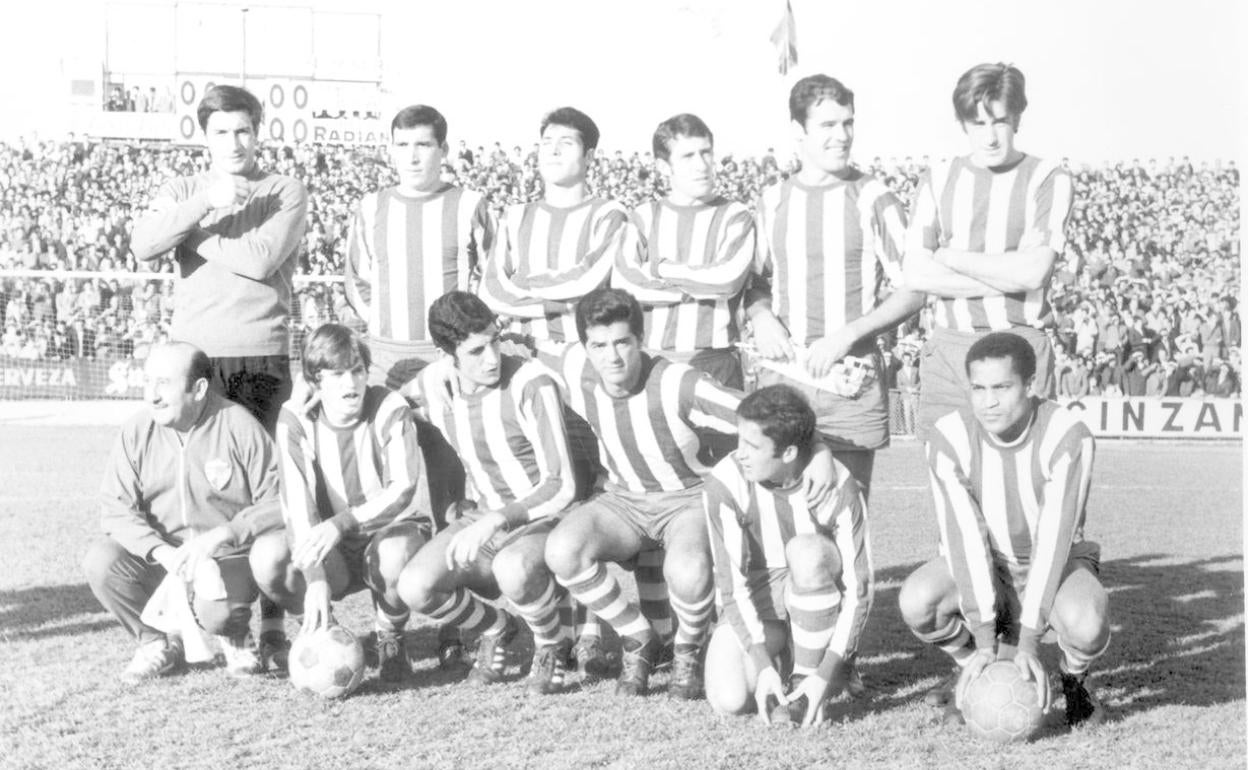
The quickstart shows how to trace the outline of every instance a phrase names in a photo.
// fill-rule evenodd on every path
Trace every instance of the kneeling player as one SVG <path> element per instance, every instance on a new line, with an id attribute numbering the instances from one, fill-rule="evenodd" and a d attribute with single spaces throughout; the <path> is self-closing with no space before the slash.
<path id="1" fill-rule="evenodd" d="M 635 297 L 619 289 L 598 289 L 578 302 L 576 320 L 581 344 L 567 347 L 558 364 L 568 389 L 570 406 L 594 428 L 608 472 L 607 490 L 572 512 L 552 533 L 546 548 L 546 561 L 572 596 L 613 626 L 623 641 L 624 667 L 617 685 L 617 694 L 644 695 L 661 646 L 657 634 L 635 603 L 628 601 L 604 562 L 627 562 L 645 550 L 660 546 L 667 550 L 663 570 L 677 622 L 670 693 L 685 700 L 700 697 L 703 689 L 699 658 L 713 608 L 713 575 L 701 495 L 703 477 L 709 473 L 699 430 L 732 434 L 736 429 L 734 411 L 741 396 L 687 365 L 644 354 L 641 345 L 644 329 L 642 310 Z M 831 476 L 830 456 L 824 449 L 807 480 L 816 499 L 828 492 Z"/>
<path id="2" fill-rule="evenodd" d="M 838 461 L 836 491 L 820 505 L 809 505 L 801 481 L 812 452 L 817 418 L 806 400 L 789 385 L 774 385 L 751 393 L 738 406 L 738 449 L 718 464 L 706 482 L 705 501 L 721 613 L 706 654 L 707 699 L 718 713 L 740 714 L 755 705 L 762 720 L 769 721 L 770 699 L 782 704 L 806 705 L 800 719 L 803 726 L 822 722 L 825 702 L 847 685 L 847 657 L 856 650 L 873 598 L 873 579 L 869 553 L 865 500 L 858 482 Z M 786 693 L 780 660 L 792 659 L 793 675 Z"/>
<path id="3" fill-rule="evenodd" d="M 919 639 L 934 645 L 952 656 L 960 670 L 928 694 L 928 703 L 945 707 L 951 721 L 959 718 L 950 701 L 959 702 L 965 686 L 998 657 L 997 639 L 1018 646 L 1013 659 L 1025 678 L 1037 682 L 1044 704 L 1049 700 L 1047 674 L 1037 655 L 1040 640 L 1051 629 L 1062 652 L 1060 671 L 1069 725 L 1100 719 L 1100 706 L 1084 687 L 1090 663 L 1107 649 L 1110 637 L 1107 593 L 1099 581 L 1099 546 L 1082 538 L 1095 444 L 1088 428 L 1058 404 L 1027 395 L 1036 371 L 1036 355 L 1030 344 L 1020 336 L 1001 331 L 981 338 L 970 347 L 964 363 L 970 383 L 970 408 L 951 412 L 936 422 L 927 450 L 943 555 L 916 570 L 904 583 L 899 598 L 904 619 Z"/>
<path id="4" fill-rule="evenodd" d="M 564 590 L 556 583 L 543 558 L 547 537 L 579 489 L 588 489 L 589 465 L 574 468 L 568 448 L 562 402 L 555 380 L 542 364 L 499 354 L 499 331 L 495 314 L 475 295 L 453 290 L 436 300 L 429 309 L 429 330 L 435 342 L 452 360 L 459 388 L 447 401 L 431 402 L 431 418 L 460 456 L 476 498 L 465 514 L 442 531 L 404 570 L 399 589 L 407 606 L 438 621 L 481 636 L 470 681 L 486 684 L 500 680 L 506 663 L 506 648 L 517 633 L 512 616 L 481 600 L 506 596 L 532 630 L 536 647 L 529 687 L 546 694 L 563 689 L 571 652 L 572 612 Z"/>
<path id="5" fill-rule="evenodd" d="M 368 587 L 374 604 L 379 674 L 382 681 L 401 681 L 411 670 L 402 634 L 410 614 L 398 596 L 397 583 L 404 566 L 429 539 L 431 527 L 429 497 L 413 417 L 405 398 L 382 386 L 367 386 L 370 349 L 346 326 L 325 323 L 308 338 L 303 350 L 303 373 L 312 391 L 310 401 L 287 402 L 280 415 L 276 437 L 280 459 L 282 510 L 287 529 L 261 537 L 251 551 L 251 566 L 264 593 L 291 613 L 303 615 L 303 628 L 308 631 L 332 622 L 331 601 Z M 262 645 L 285 646 L 284 638 L 261 638 Z"/>

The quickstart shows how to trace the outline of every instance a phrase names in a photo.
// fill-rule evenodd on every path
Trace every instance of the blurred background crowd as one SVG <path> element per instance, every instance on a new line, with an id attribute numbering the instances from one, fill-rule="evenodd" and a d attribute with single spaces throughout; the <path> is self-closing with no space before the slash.
<path id="1" fill-rule="evenodd" d="M 1194 165 L 1183 157 L 1088 166 L 1066 164 L 1075 179 L 1076 197 L 1066 245 L 1052 279 L 1053 317 L 1049 326 L 1058 350 L 1059 396 L 1108 395 L 1229 397 L 1239 394 L 1241 325 L 1236 305 L 1240 287 L 1239 172 L 1232 162 Z M 0 146 L 0 270 L 82 270 L 117 274 L 117 278 L 66 279 L 0 274 L 0 355 L 22 359 L 145 357 L 146 348 L 165 334 L 173 311 L 173 281 L 143 277 L 152 266 L 137 264 L 129 252 L 129 229 L 160 181 L 206 168 L 207 157 L 197 148 L 78 141 L 72 136 L 65 141 Z M 309 192 L 308 228 L 297 271 L 302 276 L 295 310 L 297 335 L 347 312 L 340 285 L 313 277 L 341 275 L 351 208 L 365 192 L 394 183 L 383 153 L 374 147 L 299 145 L 263 149 L 263 167 L 302 179 Z M 462 142 L 449 153 L 444 178 L 485 193 L 494 209 L 541 197 L 535 148 L 471 147 Z M 590 174 L 592 190 L 631 207 L 667 192 L 649 154 L 600 149 Z M 761 157 L 721 156 L 717 184 L 723 196 L 750 203 L 762 188 L 794 172 L 795 163 L 768 152 Z M 918 389 L 917 352 L 930 321 L 922 314 L 882 344 L 887 355 L 889 384 L 905 395 Z M 909 204 L 929 158 L 874 159 L 862 170 L 877 176 Z M 167 261 L 154 269 L 172 272 Z"/>

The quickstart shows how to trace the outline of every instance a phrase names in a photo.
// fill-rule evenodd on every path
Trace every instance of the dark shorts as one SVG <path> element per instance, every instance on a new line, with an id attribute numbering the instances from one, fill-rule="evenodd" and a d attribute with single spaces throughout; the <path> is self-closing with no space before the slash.
<path id="1" fill-rule="evenodd" d="M 969 383 L 965 368 L 965 357 L 971 346 L 987 334 L 954 331 L 937 327 L 924 344 L 920 354 L 920 367 L 921 385 L 916 428 L 917 438 L 926 441 L 930 436 L 935 422 L 950 412 L 969 405 Z M 1031 392 L 1042 398 L 1053 398 L 1056 392 L 1054 353 L 1048 337 L 1042 330 L 1026 327 L 1016 327 L 1009 330 L 1027 340 L 1036 352 L 1037 368 Z"/>
<path id="2" fill-rule="evenodd" d="M 368 588 L 368 573 L 370 564 L 376 557 L 370 558 L 370 551 L 374 554 L 381 541 L 392 537 L 417 536 L 427 543 L 431 536 L 431 525 L 427 518 L 395 521 L 371 535 L 363 536 L 345 536 L 336 547 L 343 557 L 348 573 L 348 581 L 346 589 L 339 595 L 333 597 L 335 600 Z"/>
<path id="3" fill-rule="evenodd" d="M 640 552 L 663 547 L 667 530 L 674 521 L 691 516 L 703 518 L 702 486 L 686 490 L 642 494 L 621 490 L 608 490 L 590 499 L 576 510 L 588 509 L 596 512 L 600 511 L 620 519 L 639 536 L 643 544 Z"/>
<path id="4" fill-rule="evenodd" d="M 546 537 L 558 524 L 563 517 L 563 513 L 543 517 L 535 521 L 529 522 L 504 532 L 497 532 L 481 549 L 481 558 L 488 563 L 500 552 L 519 540 L 528 537 Z M 480 520 L 485 514 L 474 508 L 468 510 L 461 517 L 447 525 L 446 533 L 453 534 Z"/>
<path id="5" fill-rule="evenodd" d="M 292 389 L 292 381 L 290 371 L 290 359 L 288 355 L 271 355 L 267 356 L 223 357 L 210 358 L 212 373 L 210 384 L 212 388 L 229 399 L 245 407 L 263 426 L 268 433 L 273 434 L 281 407 L 289 399 Z"/>
<path id="6" fill-rule="evenodd" d="M 1026 583 L 1028 572 L 1026 568 L 1016 568 L 1012 569 L 1005 565 L 998 565 L 994 578 L 998 585 L 996 606 L 997 620 L 997 633 L 1005 636 L 1006 641 L 1016 644 L 1018 631 L 1017 620 L 1021 612 L 1021 595 Z M 1072 545 L 1061 578 L 1062 582 L 1077 569 L 1086 568 L 1095 576 L 1099 577 L 1100 554 L 1101 550 L 1099 544 L 1091 541 L 1081 541 Z M 1043 639 L 1047 642 L 1056 641 L 1055 632 L 1050 628 Z"/>

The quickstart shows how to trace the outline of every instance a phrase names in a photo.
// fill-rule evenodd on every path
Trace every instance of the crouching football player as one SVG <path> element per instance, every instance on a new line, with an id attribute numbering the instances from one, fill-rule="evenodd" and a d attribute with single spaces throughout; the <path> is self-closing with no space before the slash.
<path id="1" fill-rule="evenodd" d="M 301 615 L 307 632 L 332 622 L 331 602 L 367 587 L 374 603 L 379 675 L 383 681 L 400 682 L 411 670 L 402 635 L 410 613 L 398 595 L 398 579 L 404 567 L 431 535 L 429 496 L 413 417 L 406 399 L 385 387 L 367 385 L 371 357 L 368 347 L 347 327 L 331 323 L 319 327 L 305 342 L 302 372 L 311 390 L 310 399 L 287 402 L 278 420 L 277 439 L 280 460 L 282 512 L 287 529 L 260 537 L 251 551 L 251 567 L 263 592 L 293 615 Z M 262 634 L 261 646 L 285 648 L 285 637 Z"/>
<path id="2" fill-rule="evenodd" d="M 434 341 L 451 359 L 457 388 L 430 401 L 431 419 L 456 450 L 466 469 L 472 500 L 463 506 L 463 514 L 435 537 L 404 570 L 399 591 L 408 606 L 440 623 L 459 627 L 466 636 L 481 636 L 469 682 L 488 684 L 501 680 L 517 626 L 511 615 L 487 602 L 504 595 L 532 630 L 536 650 L 528 686 L 538 693 L 562 691 L 571 658 L 573 617 L 566 591 L 555 581 L 543 558 L 547 537 L 566 507 L 589 486 L 590 463 L 574 464 L 569 451 L 561 397 L 551 373 L 540 363 L 500 354 L 497 318 L 479 297 L 454 290 L 437 299 L 429 309 L 429 330 Z M 425 388 L 446 387 L 442 384 L 427 378 Z"/>
<path id="3" fill-rule="evenodd" d="M 749 394 L 737 408 L 738 449 L 718 464 L 706 481 L 704 496 L 721 618 L 711 637 L 706 658 L 707 700 L 718 713 L 741 714 L 755 707 L 763 720 L 768 722 L 772 703 L 805 707 L 795 718 L 804 726 L 822 722 L 825 702 L 847 686 L 847 657 L 856 650 L 873 598 L 873 578 L 869 552 L 865 499 L 859 485 L 846 467 L 836 462 L 836 490 L 818 506 L 809 504 L 801 481 L 811 457 L 817 416 L 802 396 L 789 385 L 772 385 Z M 786 689 L 783 673 L 792 660 L 792 676 Z"/>
<path id="4" fill-rule="evenodd" d="M 1091 481 L 1094 441 L 1089 429 L 1058 404 L 1028 395 L 1036 369 L 1036 353 L 1023 336 L 998 331 L 975 341 L 964 358 L 970 385 L 970 408 L 950 412 L 936 422 L 927 453 L 943 554 L 909 575 L 898 596 L 903 617 L 916 636 L 949 654 L 960 669 L 927 694 L 929 704 L 944 707 L 949 721 L 961 719 L 955 708 L 968 684 L 999 655 L 997 640 L 1017 646 L 1013 659 L 1025 679 L 1037 682 L 1043 704 L 1048 704 L 1048 675 L 1037 654 L 1040 640 L 1052 631 L 1061 650 L 1060 672 L 1068 724 L 1075 725 L 1102 718 L 1101 709 L 1084 684 L 1090 664 L 1107 649 L 1110 638 L 1107 593 L 1098 578 L 1100 546 L 1084 540 L 1085 505 Z"/>
<path id="5" fill-rule="evenodd" d="M 182 669 L 186 662 L 184 641 L 180 634 L 164 632 L 145 621 L 145 611 L 163 580 L 176 575 L 188 586 L 207 572 L 215 592 L 196 591 L 189 607 L 202 630 L 220 636 L 228 672 L 239 676 L 259 673 L 264 669 L 249 632 L 251 605 L 259 595 L 246 556 L 256 536 L 281 528 L 277 465 L 270 438 L 246 409 L 209 390 L 211 367 L 206 354 L 188 343 L 175 342 L 154 347 L 145 364 L 145 396 L 150 408 L 124 424 L 108 464 L 102 488 L 104 537 L 92 544 L 84 558 L 84 570 L 94 595 L 140 643 L 124 675 L 135 681 L 167 675 Z"/>

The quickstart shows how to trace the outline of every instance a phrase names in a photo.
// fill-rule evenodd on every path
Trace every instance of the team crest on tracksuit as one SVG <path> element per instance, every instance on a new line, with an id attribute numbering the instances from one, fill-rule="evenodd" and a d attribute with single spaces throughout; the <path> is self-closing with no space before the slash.
<path id="1" fill-rule="evenodd" d="M 232 467 L 230 463 L 221 459 L 211 459 L 205 463 L 204 470 L 205 476 L 214 489 L 220 491 L 224 490 L 230 479 L 232 474 Z"/>

